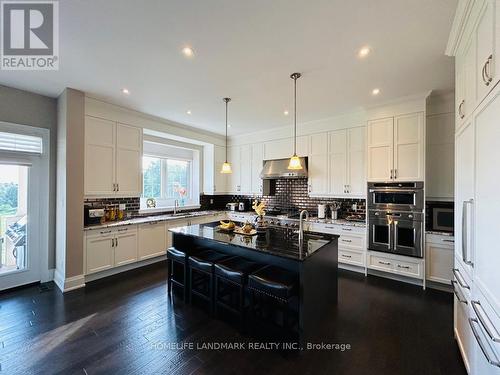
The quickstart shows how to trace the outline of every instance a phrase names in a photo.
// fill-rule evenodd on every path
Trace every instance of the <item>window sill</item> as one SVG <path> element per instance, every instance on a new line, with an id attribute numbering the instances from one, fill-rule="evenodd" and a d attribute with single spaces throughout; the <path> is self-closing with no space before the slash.
<path id="1" fill-rule="evenodd" d="M 154 208 L 142 208 L 139 210 L 139 214 L 158 213 L 171 213 L 174 211 L 174 207 L 158 207 Z M 180 207 L 177 208 L 177 212 L 181 212 L 183 211 L 197 209 L 201 208 L 201 205 L 197 204 L 192 204 L 194 205 L 187 205 Z"/>

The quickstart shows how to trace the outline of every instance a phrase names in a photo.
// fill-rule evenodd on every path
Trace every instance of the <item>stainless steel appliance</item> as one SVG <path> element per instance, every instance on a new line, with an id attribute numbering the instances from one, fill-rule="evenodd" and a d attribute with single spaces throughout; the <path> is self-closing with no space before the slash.
<path id="1" fill-rule="evenodd" d="M 229 210 L 234 212 L 235 210 L 236 212 L 236 208 L 238 204 L 236 203 L 227 203 L 226 205 L 226 209 L 230 209 Z"/>
<path id="2" fill-rule="evenodd" d="M 454 229 L 454 202 L 426 202 L 426 229 L 431 231 L 435 231 L 453 233 Z"/>
<path id="3" fill-rule="evenodd" d="M 368 186 L 368 215 L 369 239 L 368 248 L 371 250 L 423 258 L 424 222 L 424 199 L 423 182 L 378 183 L 370 182 Z"/>
<path id="4" fill-rule="evenodd" d="M 299 170 L 292 170 L 288 169 L 289 159 L 266 160 L 260 175 L 262 179 L 267 180 L 271 179 L 286 178 L 307 178 L 308 174 L 307 165 L 307 159 L 300 156 L 300 161 L 303 168 Z"/>
<path id="5" fill-rule="evenodd" d="M 422 258 L 423 256 L 423 213 L 419 212 L 372 210 L 369 213 L 368 225 L 369 223 L 369 249 L 372 250 Z"/>
<path id="6" fill-rule="evenodd" d="M 423 211 L 424 207 L 424 197 L 423 182 L 401 182 L 385 183 L 369 182 L 368 186 L 367 203 L 368 209 L 379 209 L 406 211 Z"/>

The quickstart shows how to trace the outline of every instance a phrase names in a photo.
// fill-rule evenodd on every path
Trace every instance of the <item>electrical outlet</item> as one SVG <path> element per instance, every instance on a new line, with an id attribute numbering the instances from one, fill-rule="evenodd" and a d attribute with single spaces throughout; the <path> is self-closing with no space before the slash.
<path id="1" fill-rule="evenodd" d="M 353 203 L 351 207 L 353 211 L 357 211 L 357 203 Z"/>
<path id="2" fill-rule="evenodd" d="M 213 205 L 214 204 L 214 200 L 212 199 L 210 199 L 210 205 Z"/>

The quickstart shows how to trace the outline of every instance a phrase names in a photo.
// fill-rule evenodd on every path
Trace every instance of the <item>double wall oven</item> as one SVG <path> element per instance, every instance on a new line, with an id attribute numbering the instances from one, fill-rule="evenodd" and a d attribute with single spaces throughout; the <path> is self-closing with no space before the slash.
<path id="1" fill-rule="evenodd" d="M 424 235 L 423 224 L 424 193 L 423 188 L 423 182 L 403 182 L 399 183 L 368 183 L 368 214 L 369 236 L 369 249 L 371 250 L 423 258 L 423 239 Z"/>

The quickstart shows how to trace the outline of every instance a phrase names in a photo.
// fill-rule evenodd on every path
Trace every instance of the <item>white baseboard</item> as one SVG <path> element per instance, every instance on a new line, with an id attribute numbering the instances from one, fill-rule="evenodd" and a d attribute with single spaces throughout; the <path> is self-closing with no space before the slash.
<path id="1" fill-rule="evenodd" d="M 66 292 L 84 287 L 85 285 L 85 278 L 83 274 L 75 276 L 68 278 L 64 278 L 64 277 L 57 268 L 54 273 L 54 282 L 63 293 Z"/>
<path id="2" fill-rule="evenodd" d="M 54 280 L 55 269 L 49 269 L 45 271 L 41 278 L 41 283 L 49 282 Z"/>
<path id="3" fill-rule="evenodd" d="M 155 263 L 166 260 L 167 259 L 166 255 L 162 255 L 157 257 L 129 264 L 96 273 L 87 275 L 85 275 L 85 282 L 89 282 L 110 276 L 127 271 L 138 268 Z"/>
<path id="4" fill-rule="evenodd" d="M 350 271 L 361 273 L 364 275 L 365 273 L 366 268 L 364 267 L 358 266 L 342 263 L 338 263 L 338 268 Z"/>
<path id="5" fill-rule="evenodd" d="M 423 280 L 404 276 L 398 275 L 391 273 L 380 271 L 368 268 L 367 273 L 369 275 L 371 275 L 378 276 L 397 281 L 415 285 L 423 287 Z"/>

